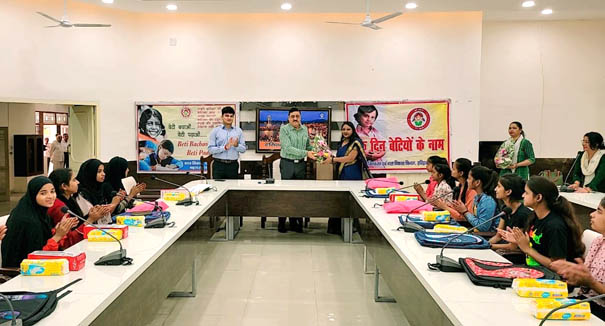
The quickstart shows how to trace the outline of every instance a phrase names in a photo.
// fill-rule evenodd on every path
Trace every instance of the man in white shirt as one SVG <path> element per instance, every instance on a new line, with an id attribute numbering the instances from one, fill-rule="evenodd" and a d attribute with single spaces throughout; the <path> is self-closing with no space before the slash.
<path id="1" fill-rule="evenodd" d="M 69 168 L 69 156 L 70 152 L 69 135 L 66 133 L 64 133 L 62 137 L 61 145 L 64 155 L 64 166 L 65 168 Z"/>
<path id="2" fill-rule="evenodd" d="M 50 147 L 50 160 L 53 165 L 53 170 L 56 169 L 63 168 L 64 166 L 64 154 L 61 143 L 62 139 L 61 133 L 56 135 L 56 140 L 52 142 L 51 146 Z M 50 173 L 50 168 L 49 171 Z"/>

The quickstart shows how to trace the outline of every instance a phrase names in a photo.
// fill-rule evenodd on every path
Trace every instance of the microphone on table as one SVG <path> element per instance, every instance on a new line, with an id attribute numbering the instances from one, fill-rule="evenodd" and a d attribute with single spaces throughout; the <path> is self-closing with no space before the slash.
<path id="1" fill-rule="evenodd" d="M 202 173 L 198 174 L 193 173 L 189 171 L 188 171 L 185 173 L 186 175 L 199 176 L 201 181 L 202 179 L 206 185 L 207 183 L 208 185 L 208 180 Z"/>
<path id="2" fill-rule="evenodd" d="M 575 190 L 569 188 L 569 184 L 567 182 L 569 177 L 573 171 L 576 164 L 578 160 L 582 155 L 584 151 L 578 151 L 577 155 L 575 159 L 572 164 L 572 165 L 565 178 L 562 185 L 559 187 L 559 191 L 562 192 L 575 192 Z"/>
<path id="3" fill-rule="evenodd" d="M 475 230 L 479 227 L 498 218 L 500 218 L 506 215 L 510 215 L 512 213 L 512 209 L 509 207 L 505 207 L 500 213 L 478 224 L 472 228 L 463 233 L 458 234 L 447 241 L 441 249 L 440 254 L 436 256 L 436 263 L 434 264 L 429 263 L 428 265 L 430 270 L 439 270 L 443 272 L 460 272 L 464 271 L 460 264 L 456 261 L 448 257 L 444 257 L 443 253 L 445 248 L 454 240 L 459 238 L 462 236 Z"/>
<path id="4" fill-rule="evenodd" d="M 86 224 L 91 226 L 96 229 L 101 231 L 117 241 L 120 247 L 120 250 L 112 252 L 98 259 L 94 264 L 97 265 L 128 265 L 132 264 L 133 259 L 128 257 L 127 256 L 126 251 L 123 247 L 121 241 L 109 232 L 93 224 L 87 222 L 87 220 L 75 213 L 69 210 L 67 206 L 63 206 L 60 212 L 67 213 L 77 218 L 82 221 Z"/>
<path id="5" fill-rule="evenodd" d="M 454 190 L 447 192 L 440 195 L 432 198 L 426 202 L 416 207 L 406 214 L 406 221 L 403 220 L 402 215 L 398 216 L 400 223 L 402 226 L 398 228 L 398 230 L 402 229 L 406 232 L 415 232 L 424 230 L 425 229 L 417 223 L 407 221 L 411 213 L 431 203 L 432 200 L 440 199 L 454 193 Z"/>
<path id="6" fill-rule="evenodd" d="M 9 319 L 6 317 L 10 317 L 10 321 L 8 321 L 0 323 L 0 326 L 22 326 L 23 324 L 21 319 L 18 319 L 16 313 L 12 304 L 9 298 L 9 297 L 6 296 L 0 293 L 0 298 L 7 302 L 10 313 L 10 316 L 5 315 L 3 319 Z"/>
<path id="7" fill-rule="evenodd" d="M 542 326 L 549 317 L 555 312 L 559 310 L 564 309 L 571 306 L 577 305 L 581 303 L 594 301 L 598 299 L 605 298 L 605 294 L 602 294 L 589 298 L 577 301 L 573 303 L 569 303 L 553 309 L 546 314 L 544 318 L 543 317 L 539 325 L 540 326 Z"/>
<path id="8" fill-rule="evenodd" d="M 187 198 L 178 202 L 177 201 L 177 205 L 189 206 L 193 204 L 194 203 L 199 206 L 199 202 L 197 200 L 195 201 L 194 202 L 192 194 L 191 192 L 188 188 L 183 185 L 181 185 L 165 180 L 152 175 L 151 178 L 152 180 L 156 180 L 176 187 L 185 189 L 188 192 L 189 198 Z"/>

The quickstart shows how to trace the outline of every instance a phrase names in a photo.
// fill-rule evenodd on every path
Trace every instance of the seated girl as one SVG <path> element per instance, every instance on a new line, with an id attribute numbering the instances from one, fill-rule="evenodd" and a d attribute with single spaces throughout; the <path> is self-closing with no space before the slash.
<path id="1" fill-rule="evenodd" d="M 458 185 L 454 189 L 453 198 L 464 203 L 469 211 L 472 210 L 474 199 L 476 195 L 475 191 L 469 187 L 467 181 L 468 175 L 472 167 L 472 162 L 465 158 L 459 158 L 454 162 L 452 172 L 452 177 L 458 181 Z M 432 201 L 432 204 L 442 210 L 446 210 L 450 212 L 452 218 L 459 221 L 467 221 L 453 206 L 453 202 L 447 202 L 438 198 L 437 200 Z"/>
<path id="2" fill-rule="evenodd" d="M 81 209 L 72 196 L 77 193 L 79 183 L 75 175 L 71 169 L 61 168 L 52 171 L 49 177 L 53 184 L 57 197 L 52 207 L 48 209 L 48 214 L 55 223 L 58 223 L 64 214 L 60 210 L 65 206 L 71 211 L 87 220 L 87 224 L 92 224 L 109 213 L 109 207 L 99 205 L 91 207 L 87 214 L 83 214 Z M 83 222 L 79 221 L 78 232 L 70 232 L 67 236 L 73 239 L 72 244 L 82 240 Z"/>
<path id="3" fill-rule="evenodd" d="M 524 205 L 535 210 L 528 222 L 527 233 L 518 227 L 508 228 L 504 230 L 497 230 L 503 239 L 518 246 L 521 251 L 526 254 L 526 264 L 530 266 L 542 266 L 550 268 L 553 261 L 562 259 L 573 262 L 575 258 L 581 257 L 585 249 L 581 239 L 581 228 L 573 212 L 572 206 L 564 197 L 560 196 L 556 184 L 544 177 L 532 176 L 525 186 Z"/>
<path id="4" fill-rule="evenodd" d="M 184 164 L 179 160 L 173 158 L 172 155 L 174 152 L 174 147 L 173 143 L 169 140 L 163 140 L 159 145 L 156 153 L 152 153 L 143 160 L 139 160 L 139 170 L 145 171 L 168 170 L 177 170 L 183 168 Z"/>
<path id="5" fill-rule="evenodd" d="M 129 172 L 128 163 L 124 158 L 116 156 L 117 157 L 112 158 L 107 165 L 105 181 L 102 186 L 103 194 L 107 201 L 111 201 L 113 192 L 117 193 L 126 191 L 122 183 L 122 179 L 127 177 Z M 139 183 L 133 187 L 128 195 L 123 198 L 113 211 L 113 214 L 119 214 L 124 212 L 127 208 L 131 208 L 135 197 L 146 188 L 146 183 Z"/>
<path id="6" fill-rule="evenodd" d="M 439 156 L 430 156 L 427 160 L 426 170 L 430 174 L 429 179 L 429 183 L 427 187 L 426 192 L 421 184 L 415 184 L 414 187 L 415 191 L 420 195 L 422 199 L 426 201 L 430 197 L 432 196 L 436 186 L 437 186 L 437 182 L 433 179 L 432 174 L 434 171 L 434 166 L 437 164 L 448 164 L 446 159 Z"/>
<path id="7" fill-rule="evenodd" d="M 433 167 L 432 178 L 437 184 L 432 195 L 427 197 L 427 201 L 436 200 L 440 199 L 448 203 L 452 202 L 453 198 L 453 189 L 455 186 L 455 179 L 452 177 L 450 167 L 446 164 L 437 164 Z"/>
<path id="8" fill-rule="evenodd" d="M 525 180 L 516 174 L 509 173 L 501 176 L 495 190 L 497 199 L 502 202 L 505 206 L 511 208 L 512 213 L 501 218 L 498 226 L 498 230 L 504 230 L 516 227 L 525 230 L 529 216 L 533 214 L 531 210 L 523 205 L 523 196 L 525 189 Z M 513 250 L 517 249 L 516 245 L 508 243 L 502 243 L 503 240 L 500 234 L 497 234 L 488 241 L 492 244 L 492 249 L 500 249 Z"/>
<path id="9" fill-rule="evenodd" d="M 108 224 L 112 223 L 111 212 L 113 212 L 126 195 L 122 192 L 110 198 L 104 196 L 102 187 L 105 179 L 104 165 L 98 159 L 89 159 L 82 164 L 76 178 L 79 183 L 77 196 L 74 198 L 77 204 L 80 208 L 83 214 L 90 214 L 90 210 L 95 206 L 102 206 L 108 208 L 108 210 L 104 210 L 105 214 L 96 222 L 100 224 Z"/>
<path id="10" fill-rule="evenodd" d="M 580 295 L 579 299 L 583 299 L 596 296 L 605 293 L 605 198 L 603 198 L 600 203 L 596 211 L 591 214 L 591 229 L 601 234 L 592 243 L 584 261 L 580 258 L 576 258 L 576 263 L 560 260 L 555 261 L 551 264 L 551 268 L 561 275 L 569 284 L 581 286 Z M 589 303 L 591 304 L 591 313 L 605 321 L 605 300 L 600 299 Z"/>
<path id="11" fill-rule="evenodd" d="M 53 206 L 56 197 L 53 184 L 50 179 L 42 176 L 34 177 L 28 184 L 27 191 L 10 214 L 7 223 L 7 232 L 1 246 L 2 260 L 2 267 L 18 268 L 22 260 L 27 258 L 28 253 L 38 250 L 56 251 L 70 246 L 71 244 L 65 236 L 78 223 L 76 218 L 70 218 L 67 213 L 53 229 L 53 223 L 47 213 L 48 209 Z"/>
<path id="12" fill-rule="evenodd" d="M 472 209 L 470 211 L 465 204 L 458 199 L 452 203 L 453 208 L 459 212 L 464 218 L 464 219 L 474 227 L 478 226 L 477 231 L 484 232 L 495 231 L 498 224 L 498 220 L 494 220 L 490 223 L 484 223 L 496 214 L 497 208 L 494 189 L 498 178 L 498 174 L 487 167 L 478 166 L 471 169 L 467 180 L 468 187 L 478 193 L 474 198 Z"/>

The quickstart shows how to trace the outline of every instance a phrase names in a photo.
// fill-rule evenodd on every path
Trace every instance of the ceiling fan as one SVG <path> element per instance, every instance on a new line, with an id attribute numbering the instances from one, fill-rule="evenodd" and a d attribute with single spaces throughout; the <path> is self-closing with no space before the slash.
<path id="1" fill-rule="evenodd" d="M 105 24 L 83 23 L 72 23 L 69 19 L 67 13 L 67 7 L 66 0 L 64 0 L 64 12 L 62 17 L 60 20 L 42 12 L 36 12 L 40 15 L 59 24 L 55 25 L 45 26 L 46 28 L 63 27 L 67 28 L 76 27 L 111 27 L 111 24 Z"/>
<path id="2" fill-rule="evenodd" d="M 354 25 L 358 25 L 375 30 L 383 29 L 378 25 L 377 24 L 396 17 L 402 15 L 402 12 L 396 12 L 382 17 L 374 20 L 373 21 L 370 15 L 370 0 L 366 0 L 366 15 L 363 21 L 360 23 L 341 22 L 327 21 L 324 23 L 337 24 Z"/>

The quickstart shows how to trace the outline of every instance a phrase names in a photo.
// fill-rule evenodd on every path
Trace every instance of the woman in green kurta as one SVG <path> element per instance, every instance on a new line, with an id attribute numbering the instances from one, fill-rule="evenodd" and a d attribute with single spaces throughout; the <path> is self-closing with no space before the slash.
<path id="1" fill-rule="evenodd" d="M 594 191 L 601 192 L 605 192 L 605 146 L 602 135 L 596 132 L 589 132 L 583 136 L 582 144 L 584 151 L 579 153 L 576 162 L 574 172 L 573 183 L 568 187 L 578 192 L 590 192 Z"/>
<path id="2" fill-rule="evenodd" d="M 515 173 L 525 180 L 529 180 L 529 166 L 535 163 L 535 156 L 531 142 L 525 138 L 525 134 L 521 123 L 516 121 L 509 124 L 508 132 L 511 137 L 503 143 L 498 150 L 494 159 L 496 167 L 500 168 L 500 176 L 509 173 Z"/>

